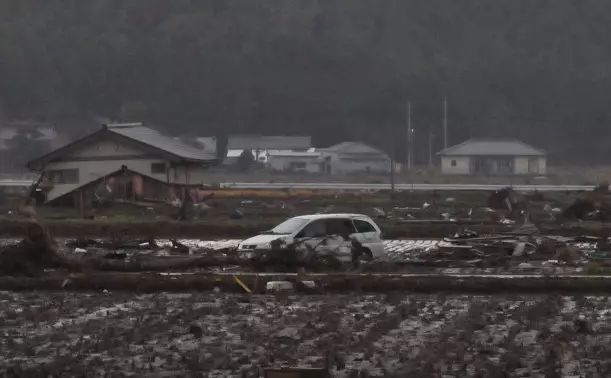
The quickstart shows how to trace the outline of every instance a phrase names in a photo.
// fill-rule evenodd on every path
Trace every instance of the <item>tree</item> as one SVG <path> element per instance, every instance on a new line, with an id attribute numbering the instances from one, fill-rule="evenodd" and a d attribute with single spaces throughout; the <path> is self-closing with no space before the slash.
<path id="1" fill-rule="evenodd" d="M 238 168 L 242 171 L 248 171 L 252 167 L 255 162 L 254 157 L 251 150 L 246 150 L 245 148 L 238 158 L 237 162 Z"/>

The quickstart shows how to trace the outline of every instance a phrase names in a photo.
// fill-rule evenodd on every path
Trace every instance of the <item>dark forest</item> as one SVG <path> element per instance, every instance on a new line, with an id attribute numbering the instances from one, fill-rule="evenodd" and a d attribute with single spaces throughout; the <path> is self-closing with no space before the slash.
<path id="1" fill-rule="evenodd" d="M 281 1 L 157 0 L 0 0 L 0 120 L 29 119 L 51 123 L 75 135 L 103 120 L 144 121 L 171 134 L 218 135 L 233 133 L 296 134 L 312 135 L 318 147 L 344 140 L 365 140 L 398 155 L 405 144 L 407 100 L 412 103 L 418 161 L 425 162 L 428 133 L 436 134 L 435 147 L 441 149 L 442 101 L 447 98 L 450 143 L 457 143 L 469 137 L 516 137 L 548 151 L 557 163 L 603 163 L 609 160 L 611 105 L 611 2 L 578 0 L 395 0 L 379 1 L 285 0 Z"/>

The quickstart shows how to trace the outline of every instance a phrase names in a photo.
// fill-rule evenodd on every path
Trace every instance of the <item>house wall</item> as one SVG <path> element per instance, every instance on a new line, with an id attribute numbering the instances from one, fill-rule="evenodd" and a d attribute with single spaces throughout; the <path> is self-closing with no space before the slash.
<path id="1" fill-rule="evenodd" d="M 163 182 L 174 184 L 196 185 L 205 183 L 207 169 L 202 165 L 198 165 L 192 164 L 187 167 L 183 165 L 172 166 L 171 163 L 159 158 L 145 158 L 141 159 L 119 160 L 98 160 L 76 161 L 53 162 L 48 164 L 45 171 L 54 170 L 79 169 L 79 179 L 77 183 L 63 184 L 53 184 L 53 188 L 48 192 L 47 197 L 48 201 L 52 200 L 97 179 L 108 175 L 119 170 L 123 166 L 144 176 L 153 178 Z M 151 167 L 153 163 L 165 163 L 168 168 L 167 173 L 152 173 Z"/>
<path id="2" fill-rule="evenodd" d="M 463 156 L 441 156 L 441 170 L 442 174 L 465 175 L 470 174 L 470 158 Z M 452 166 L 452 161 L 454 161 L 456 165 Z"/>
<path id="3" fill-rule="evenodd" d="M 52 200 L 69 192 L 76 189 L 81 186 L 119 170 L 124 165 L 129 169 L 162 181 L 166 181 L 166 174 L 151 174 L 151 163 L 163 163 L 163 159 L 132 159 L 130 160 L 98 160 L 76 161 L 68 161 L 54 162 L 50 163 L 46 166 L 45 171 L 56 170 L 78 169 L 78 182 L 65 184 L 58 183 L 54 183 L 52 188 L 47 195 L 47 200 Z"/>
<path id="4" fill-rule="evenodd" d="M 535 157 L 521 156 L 517 156 L 514 160 L 514 174 L 521 175 L 542 175 L 546 173 L 546 157 Z M 533 170 L 531 171 L 529 162 L 533 158 Z"/>
<path id="5" fill-rule="evenodd" d="M 274 170 L 284 172 L 291 171 L 291 167 L 292 163 L 304 163 L 305 167 L 302 171 L 313 173 L 317 173 L 321 171 L 321 166 L 318 157 L 290 156 L 273 156 L 273 155 L 268 158 L 269 167 Z"/>
<path id="6" fill-rule="evenodd" d="M 473 173 L 470 167 L 472 158 L 464 156 L 441 156 L 441 173 L 446 174 L 467 175 Z M 513 158 L 513 174 L 518 175 L 537 175 L 546 173 L 546 157 L 534 157 L 536 165 L 535 171 L 531 171 L 529 168 L 529 162 L 532 157 L 524 156 L 517 156 Z M 456 163 L 456 166 L 452 166 L 453 159 Z M 490 157 L 490 159 L 494 159 L 494 157 Z"/>
<path id="7" fill-rule="evenodd" d="M 547 164 L 546 163 L 546 157 L 539 157 L 539 174 L 541 175 L 545 175 L 546 173 Z"/>
<path id="8" fill-rule="evenodd" d="M 529 170 L 529 157 L 525 156 L 516 156 L 514 159 L 514 174 L 521 175 L 526 175 L 530 173 Z"/>
<path id="9" fill-rule="evenodd" d="M 382 157 L 372 156 L 360 156 L 352 154 L 345 154 L 330 152 L 323 154 L 323 158 L 329 158 L 330 174 L 344 174 L 370 172 L 390 172 L 390 160 Z"/>
<path id="10" fill-rule="evenodd" d="M 174 164 L 161 157 L 152 157 L 150 153 L 129 144 L 103 139 L 96 143 L 82 147 L 60 161 L 47 164 L 44 171 L 57 170 L 78 169 L 78 182 L 70 183 L 54 183 L 52 188 L 47 195 L 47 200 L 50 201 L 93 181 L 117 171 L 124 166 L 128 169 L 137 172 L 146 177 L 173 184 L 204 184 L 206 169 L 203 164 L 190 164 L 186 166 L 182 164 Z M 166 165 L 167 172 L 153 173 L 152 168 L 153 163 L 161 163 Z"/>

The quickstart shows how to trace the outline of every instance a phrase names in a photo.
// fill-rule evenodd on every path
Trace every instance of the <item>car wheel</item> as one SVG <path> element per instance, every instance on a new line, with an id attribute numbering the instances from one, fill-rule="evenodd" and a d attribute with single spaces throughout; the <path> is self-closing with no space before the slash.
<path id="1" fill-rule="evenodd" d="M 370 249 L 364 248 L 363 251 L 362 260 L 367 261 L 372 261 L 373 259 L 373 255 Z"/>

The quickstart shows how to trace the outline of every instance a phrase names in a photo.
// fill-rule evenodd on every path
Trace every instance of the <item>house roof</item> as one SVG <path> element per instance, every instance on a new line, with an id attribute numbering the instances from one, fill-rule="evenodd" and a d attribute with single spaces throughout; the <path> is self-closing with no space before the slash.
<path id="1" fill-rule="evenodd" d="M 471 139 L 438 152 L 438 155 L 445 156 L 544 156 L 546 153 L 542 150 L 533 147 L 516 139 Z"/>
<path id="2" fill-rule="evenodd" d="M 162 135 L 158 132 L 139 123 L 132 123 L 128 124 L 107 124 L 97 131 L 49 153 L 37 159 L 28 162 L 28 167 L 38 166 L 61 156 L 87 143 L 92 142 L 101 137 L 107 136 L 112 138 L 116 138 L 139 145 L 153 152 L 161 154 L 170 159 L 197 162 L 211 162 L 216 160 L 216 154 L 194 147 L 174 138 Z"/>
<path id="3" fill-rule="evenodd" d="M 273 157 L 273 156 L 284 157 L 311 157 L 315 158 L 320 157 L 320 153 L 315 151 L 311 149 L 307 151 L 280 150 L 271 150 L 267 151 L 267 155 Z"/>
<path id="4" fill-rule="evenodd" d="M 112 132 L 133 140 L 174 155 L 180 158 L 188 160 L 199 161 L 214 160 L 216 155 L 187 144 L 182 141 L 171 137 L 165 136 L 154 130 L 137 123 L 135 124 L 109 124 L 105 125 L 108 131 Z"/>
<path id="5" fill-rule="evenodd" d="M 273 136 L 251 135 L 230 135 L 228 139 L 227 149 L 253 149 L 268 150 L 273 149 L 277 150 L 306 149 L 311 148 L 311 136 Z"/>
<path id="6" fill-rule="evenodd" d="M 342 142 L 327 148 L 320 150 L 322 151 L 339 153 L 348 154 L 373 155 L 382 155 L 387 156 L 386 153 L 378 149 L 367 144 L 360 142 L 349 141 L 345 142 Z"/>

